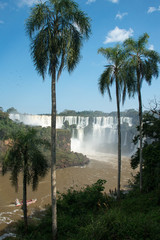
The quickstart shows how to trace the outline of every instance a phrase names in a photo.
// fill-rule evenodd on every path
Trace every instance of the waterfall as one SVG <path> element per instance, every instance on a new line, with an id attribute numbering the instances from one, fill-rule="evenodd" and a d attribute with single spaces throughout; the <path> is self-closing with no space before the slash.
<path id="1" fill-rule="evenodd" d="M 62 129 L 66 121 L 68 122 L 69 126 L 74 125 L 74 127 L 72 130 L 71 149 L 74 151 L 83 152 L 96 150 L 113 152 L 117 151 L 118 134 L 117 133 L 117 117 L 110 116 L 104 117 L 94 117 L 72 116 L 56 116 L 56 129 Z M 10 119 L 14 121 L 21 122 L 26 125 L 37 126 L 47 127 L 51 126 L 51 115 L 42 115 L 20 114 L 9 114 Z M 126 126 L 127 126 L 127 130 L 121 135 L 123 135 L 122 144 L 124 148 L 126 145 L 131 143 L 132 138 L 128 143 L 127 131 L 132 127 L 132 118 L 128 117 L 121 117 L 120 122 Z"/>
<path id="2" fill-rule="evenodd" d="M 46 127 L 51 126 L 51 116 L 49 115 L 39 115 L 23 114 L 9 114 L 9 118 L 14 121 L 20 122 L 26 125 L 35 126 L 39 126 Z"/>

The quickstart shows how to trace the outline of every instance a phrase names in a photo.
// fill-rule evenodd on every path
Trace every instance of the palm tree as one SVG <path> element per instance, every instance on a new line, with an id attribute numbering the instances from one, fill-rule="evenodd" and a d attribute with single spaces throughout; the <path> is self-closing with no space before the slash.
<path id="1" fill-rule="evenodd" d="M 124 104 L 126 94 L 127 86 L 127 81 L 129 74 L 127 68 L 127 62 L 126 62 L 128 55 L 120 45 L 118 45 L 112 48 L 100 48 L 97 53 L 101 53 L 109 62 L 109 64 L 105 66 L 105 70 L 100 77 L 99 82 L 99 88 L 102 95 L 107 91 L 109 96 L 110 100 L 112 99 L 111 96 L 110 88 L 115 82 L 116 90 L 116 95 L 117 109 L 118 129 L 118 177 L 117 190 L 117 194 L 118 200 L 120 197 L 120 188 L 121 168 L 121 136 L 120 115 L 120 108 L 121 94 L 123 89 L 123 95 L 122 100 Z"/>
<path id="2" fill-rule="evenodd" d="M 88 38 L 90 33 L 90 20 L 85 13 L 80 10 L 78 4 L 71 0 L 49 0 L 44 3 L 41 2 L 33 7 L 31 11 L 30 15 L 26 23 L 26 29 L 29 36 L 31 40 L 31 55 L 37 71 L 44 78 L 47 71 L 51 77 L 51 99 L 52 103 L 51 118 L 51 184 L 52 213 L 52 227 L 53 239 L 56 239 L 57 233 L 57 219 L 56 196 L 56 80 L 58 80 L 64 68 L 67 68 L 68 72 L 72 72 L 78 63 L 80 59 L 80 49 L 81 49 L 83 40 Z"/>
<path id="3" fill-rule="evenodd" d="M 140 38 L 136 41 L 131 38 L 127 39 L 124 43 L 124 45 L 129 52 L 130 58 L 129 64 L 133 71 L 132 72 L 135 76 L 134 80 L 136 81 L 132 82 L 134 86 L 134 92 L 137 92 L 138 96 L 139 106 L 139 133 L 140 137 L 139 146 L 139 152 L 140 172 L 140 191 L 142 191 L 142 168 L 143 164 L 142 151 L 142 102 L 141 89 L 143 80 L 145 79 L 150 86 L 152 78 L 155 77 L 157 78 L 159 74 L 158 64 L 160 61 L 160 57 L 158 53 L 152 50 L 150 50 L 146 48 L 148 41 L 149 35 L 146 33 L 139 37 Z"/>
<path id="4" fill-rule="evenodd" d="M 18 189 L 18 177 L 21 171 L 22 173 L 23 171 L 23 209 L 24 219 L 25 231 L 27 231 L 27 225 L 28 227 L 27 218 L 27 184 L 32 184 L 32 190 L 36 190 L 38 185 L 39 179 L 39 177 L 44 177 L 47 172 L 48 168 L 48 164 L 46 159 L 43 155 L 40 150 L 40 146 L 44 145 L 48 147 L 51 145 L 45 140 L 37 138 L 35 129 L 29 129 L 22 130 L 16 133 L 12 140 L 4 158 L 3 163 L 3 174 L 5 174 L 9 169 L 11 172 L 11 179 L 13 186 L 15 186 L 16 192 Z"/>

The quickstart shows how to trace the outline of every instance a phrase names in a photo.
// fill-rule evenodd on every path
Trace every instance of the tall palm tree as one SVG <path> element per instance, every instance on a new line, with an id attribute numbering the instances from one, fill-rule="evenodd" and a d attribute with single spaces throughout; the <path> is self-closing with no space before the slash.
<path id="1" fill-rule="evenodd" d="M 31 40 L 31 53 L 36 69 L 40 75 L 44 78 L 47 71 L 51 77 L 51 99 L 52 103 L 51 118 L 51 178 L 51 188 L 52 210 L 52 227 L 53 239 L 56 239 L 57 233 L 57 221 L 56 198 L 56 80 L 58 80 L 64 68 L 68 68 L 67 69 L 69 73 L 74 70 L 80 59 L 80 50 L 82 46 L 83 40 L 88 38 L 90 33 L 90 20 L 84 12 L 80 10 L 78 4 L 71 0 L 49 0 L 44 3 L 41 2 L 33 7 L 31 11 L 30 15 L 26 23 L 26 29 L 29 36 Z"/>
<path id="2" fill-rule="evenodd" d="M 147 33 L 146 33 L 139 37 L 137 41 L 132 38 L 127 39 L 124 43 L 124 45 L 129 52 L 130 58 L 129 64 L 133 71 L 131 72 L 136 75 L 135 76 L 135 81 L 131 83 L 133 83 L 135 92 L 137 92 L 138 96 L 139 106 L 139 133 L 140 137 L 139 146 L 139 152 L 140 172 L 140 191 L 142 191 L 142 168 L 143 164 L 142 151 L 142 102 L 141 89 L 143 80 L 145 79 L 150 86 L 152 78 L 155 77 L 157 78 L 159 74 L 158 63 L 160 62 L 160 58 L 159 54 L 155 51 L 147 49 L 148 39 L 149 37 Z"/>
<path id="3" fill-rule="evenodd" d="M 120 45 L 118 45 L 112 48 L 100 48 L 97 53 L 101 53 L 106 58 L 109 63 L 109 64 L 105 66 L 105 70 L 100 77 L 99 82 L 99 88 L 102 94 L 103 95 L 107 90 L 110 100 L 112 99 L 111 96 L 110 88 L 115 82 L 116 92 L 117 111 L 118 127 L 118 177 L 117 190 L 117 194 L 118 200 L 120 197 L 120 188 L 121 168 L 121 136 L 120 115 L 120 108 L 121 94 L 123 90 L 123 95 L 122 100 L 124 104 L 126 94 L 127 86 L 127 81 L 129 74 L 127 68 L 127 59 L 128 55 Z"/>
<path id="4" fill-rule="evenodd" d="M 28 226 L 27 219 L 27 184 L 32 184 L 32 190 L 36 190 L 38 185 L 39 179 L 39 177 L 44 177 L 47 172 L 48 168 L 48 164 L 46 159 L 43 155 L 40 150 L 40 146 L 44 145 L 48 147 L 50 145 L 46 140 L 40 139 L 36 136 L 36 130 L 34 129 L 26 129 L 22 131 L 17 132 L 13 138 L 7 151 L 2 164 L 3 164 L 3 174 L 5 174 L 9 169 L 11 172 L 11 179 L 13 186 L 15 186 L 16 192 L 18 189 L 18 177 L 21 171 L 23 174 L 23 206 L 24 222 L 26 232 L 27 230 L 27 224 Z"/>

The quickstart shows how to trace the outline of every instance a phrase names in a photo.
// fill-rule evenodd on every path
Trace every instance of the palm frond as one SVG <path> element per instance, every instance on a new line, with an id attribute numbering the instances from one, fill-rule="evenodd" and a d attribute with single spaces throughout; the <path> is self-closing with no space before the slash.
<path id="1" fill-rule="evenodd" d="M 141 36 L 140 36 L 137 42 L 137 47 L 140 48 L 138 49 L 143 51 L 143 49 L 145 49 L 148 42 L 149 36 L 147 33 L 145 33 Z"/>
<path id="2" fill-rule="evenodd" d="M 99 89 L 102 95 L 104 95 L 105 91 L 107 91 L 109 96 L 110 100 L 112 99 L 110 90 L 110 86 L 112 85 L 114 77 L 113 73 L 113 69 L 112 67 L 108 67 L 102 74 L 99 79 L 98 86 L 99 84 Z"/>
<path id="3" fill-rule="evenodd" d="M 43 78 L 44 80 L 46 74 L 49 61 L 49 39 L 50 31 L 47 27 L 46 29 L 42 29 L 36 37 L 32 40 L 31 47 L 31 56 L 32 56 L 35 67 L 38 72 Z"/>
<path id="4" fill-rule="evenodd" d="M 79 11 L 77 10 L 74 16 L 74 21 L 76 24 L 81 34 L 84 38 L 88 39 L 91 33 L 91 24 L 90 26 L 91 19 L 85 14 L 81 11 L 79 9 Z"/>
<path id="5" fill-rule="evenodd" d="M 124 105 L 125 100 L 126 98 L 127 86 L 125 84 L 124 87 L 122 97 L 122 104 Z"/>
<path id="6" fill-rule="evenodd" d="M 60 76 L 65 65 L 65 57 L 66 53 L 64 48 L 62 51 L 61 57 L 60 66 L 58 70 L 57 78 L 57 82 L 59 80 Z"/>
<path id="7" fill-rule="evenodd" d="M 137 43 L 135 42 L 133 38 L 129 38 L 125 40 L 123 44 L 124 46 L 128 52 L 135 51 L 136 47 L 137 47 Z"/>
<path id="8" fill-rule="evenodd" d="M 100 48 L 99 50 L 98 48 L 98 53 L 101 53 L 103 56 L 109 60 L 110 60 L 113 62 L 115 61 L 113 61 L 110 59 L 114 57 L 113 56 L 111 56 L 115 54 L 112 54 L 113 50 L 112 48 Z"/>
<path id="9" fill-rule="evenodd" d="M 129 50 L 118 44 L 113 48 L 100 48 L 98 51 L 98 53 L 100 53 L 105 56 L 110 63 L 112 63 L 110 65 L 106 65 L 107 69 L 110 67 L 112 67 L 113 72 L 111 76 L 110 77 L 110 87 L 116 79 L 118 88 L 119 96 L 117 96 L 120 102 L 121 96 L 121 92 L 122 94 L 122 99 L 123 103 L 124 103 L 127 91 L 130 96 L 131 94 L 131 86 L 130 88 L 129 85 L 130 84 L 130 87 L 133 83 L 130 74 L 133 73 L 133 66 L 131 71 L 128 69 L 131 68 L 130 62 L 128 61 L 129 57 Z M 104 94 L 104 90 L 103 89 L 105 85 L 104 86 L 105 83 L 103 79 L 105 79 L 105 74 L 108 74 L 107 70 L 101 75 L 102 79 L 100 78 L 102 82 L 101 88 L 100 89 L 102 93 L 103 94 Z M 130 80 L 130 83 L 127 83 L 129 82 Z"/>
<path id="10" fill-rule="evenodd" d="M 80 50 L 82 43 L 82 39 L 81 35 L 77 29 L 73 26 L 71 26 L 68 32 L 68 40 L 66 48 L 67 48 L 66 53 L 67 51 L 66 62 L 67 68 L 69 72 L 73 71 L 78 62 L 79 62 L 80 58 Z"/>
<path id="11" fill-rule="evenodd" d="M 38 186 L 39 178 L 40 177 L 44 177 L 46 174 L 48 170 L 48 165 L 46 160 L 44 156 L 38 148 L 35 148 L 33 153 L 32 156 L 32 163 L 31 167 L 30 172 L 32 187 L 33 190 L 36 190 Z"/>
<path id="12" fill-rule="evenodd" d="M 25 24 L 26 33 L 28 34 L 31 39 L 32 39 L 35 33 L 46 25 L 51 18 L 51 13 L 49 8 L 46 3 L 42 3 L 37 4 L 31 9 L 31 13 Z"/>

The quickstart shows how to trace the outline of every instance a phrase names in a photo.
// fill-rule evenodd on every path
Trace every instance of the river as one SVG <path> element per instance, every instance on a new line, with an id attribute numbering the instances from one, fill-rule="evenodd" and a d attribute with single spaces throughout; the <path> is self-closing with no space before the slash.
<path id="1" fill-rule="evenodd" d="M 72 187 L 78 189 L 86 185 L 94 184 L 98 179 L 104 179 L 108 181 L 105 185 L 105 191 L 109 193 L 109 188 L 114 190 L 117 185 L 117 156 L 112 154 L 95 153 L 97 154 L 87 156 L 91 159 L 89 164 L 83 167 L 73 167 L 62 169 L 57 169 L 57 191 L 61 192 L 65 192 L 68 188 Z M 0 231 L 2 231 L 7 225 L 16 220 L 22 218 L 23 214 L 21 207 L 16 207 L 14 203 L 16 198 L 22 199 L 22 176 L 19 177 L 19 189 L 17 194 L 9 179 L 11 175 L 8 173 L 4 176 L 0 175 Z M 37 198 L 37 202 L 28 206 L 28 215 L 32 214 L 37 209 L 43 210 L 45 205 L 50 203 L 50 173 L 49 171 L 45 178 L 41 179 L 39 183 L 37 191 L 33 192 L 30 186 L 28 188 L 27 199 Z M 121 188 L 125 188 L 127 184 L 129 179 L 131 179 L 131 172 L 133 173 L 130 167 L 129 159 L 126 157 L 122 157 L 122 167 Z"/>

